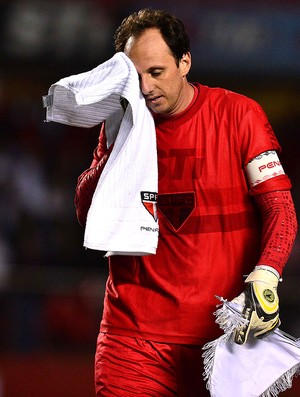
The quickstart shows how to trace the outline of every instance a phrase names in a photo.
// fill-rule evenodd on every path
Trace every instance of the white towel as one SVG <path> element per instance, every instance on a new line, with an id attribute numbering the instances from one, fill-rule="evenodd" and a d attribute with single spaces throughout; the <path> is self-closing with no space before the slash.
<path id="1" fill-rule="evenodd" d="M 204 346 L 205 351 L 203 355 L 205 368 L 204 379 L 207 380 L 207 385 L 212 397 L 228 397 L 232 396 L 247 397 L 275 397 L 281 392 L 292 386 L 292 381 L 294 376 L 299 374 L 300 370 L 300 341 L 278 329 L 261 340 L 250 335 L 249 340 L 243 345 L 238 345 L 233 342 L 231 337 L 232 331 L 238 323 L 243 321 L 240 313 L 232 303 L 223 300 L 223 307 L 215 313 L 217 317 L 216 322 L 220 324 L 225 333 L 219 338 L 211 342 Z M 228 327 L 226 330 L 226 323 Z"/>
<path id="2" fill-rule="evenodd" d="M 114 147 L 97 185 L 88 214 L 84 239 L 84 247 L 108 252 L 107 255 L 119 254 L 138 255 L 155 254 L 158 241 L 158 225 L 156 209 L 156 200 L 158 187 L 157 156 L 155 127 L 152 115 L 147 107 L 139 86 L 139 78 L 134 65 L 124 53 L 118 52 L 109 60 L 90 71 L 62 79 L 50 87 L 48 94 L 44 99 L 44 106 L 47 106 L 46 121 L 53 121 L 83 127 L 91 127 L 105 120 L 108 144 L 114 143 Z M 120 103 L 121 96 L 128 101 L 125 113 Z"/>

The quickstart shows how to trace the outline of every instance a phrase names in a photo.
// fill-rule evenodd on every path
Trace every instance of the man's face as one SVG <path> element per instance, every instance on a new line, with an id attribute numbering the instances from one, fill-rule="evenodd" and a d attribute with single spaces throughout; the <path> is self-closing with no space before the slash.
<path id="1" fill-rule="evenodd" d="M 152 28 L 144 31 L 140 37 L 136 38 L 131 37 L 126 44 L 124 51 L 134 64 L 137 70 L 140 80 L 140 86 L 148 107 L 154 112 L 168 116 L 174 115 L 184 110 L 188 105 L 190 101 L 190 87 L 185 77 L 189 71 L 191 62 L 190 53 L 185 54 L 177 65 L 175 59 L 160 33 L 158 29 Z"/>

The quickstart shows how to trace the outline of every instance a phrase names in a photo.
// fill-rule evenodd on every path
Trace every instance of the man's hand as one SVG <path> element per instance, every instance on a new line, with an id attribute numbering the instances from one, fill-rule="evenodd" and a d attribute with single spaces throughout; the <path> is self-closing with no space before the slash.
<path id="1" fill-rule="evenodd" d="M 250 329 L 254 331 L 254 337 L 261 338 L 267 335 L 280 325 L 279 312 L 279 299 L 277 293 L 277 289 L 279 278 L 276 274 L 276 270 L 266 266 L 258 267 L 247 277 L 245 281 L 247 284 L 246 288 L 243 293 L 232 301 L 243 306 L 242 315 L 248 320 L 248 324 L 235 330 L 234 341 L 238 344 L 243 345 L 247 340 Z"/>

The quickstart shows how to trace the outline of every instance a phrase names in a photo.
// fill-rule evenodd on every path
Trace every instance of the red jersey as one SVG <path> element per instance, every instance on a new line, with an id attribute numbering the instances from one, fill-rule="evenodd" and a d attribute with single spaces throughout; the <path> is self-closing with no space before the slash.
<path id="1" fill-rule="evenodd" d="M 257 155 L 268 150 L 280 150 L 279 145 L 261 107 L 254 101 L 241 95 L 222 89 L 195 84 L 195 94 L 193 102 L 184 112 L 171 118 L 154 115 L 156 127 L 159 169 L 158 196 L 159 241 L 156 255 L 142 256 L 113 256 L 109 258 L 109 274 L 106 291 L 101 331 L 147 339 L 160 342 L 187 344 L 202 344 L 218 336 L 220 332 L 213 315 L 217 302 L 215 294 L 231 300 L 243 291 L 243 275 L 248 274 L 258 262 L 260 256 L 261 230 L 260 216 L 253 198 L 249 193 L 249 187 L 243 170 L 246 164 Z"/>

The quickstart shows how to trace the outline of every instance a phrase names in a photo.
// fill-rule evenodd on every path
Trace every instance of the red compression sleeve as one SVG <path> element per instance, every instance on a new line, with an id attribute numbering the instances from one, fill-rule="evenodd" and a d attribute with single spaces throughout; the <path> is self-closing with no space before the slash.
<path id="1" fill-rule="evenodd" d="M 83 172 L 79 177 L 77 183 L 74 201 L 78 221 L 83 227 L 85 224 L 87 215 L 92 199 L 95 190 L 100 176 L 105 165 L 108 159 L 110 153 L 112 149 L 112 145 L 108 150 L 106 144 L 106 139 L 104 131 L 104 126 L 102 126 L 99 137 L 99 142 L 97 147 L 94 152 L 93 156 L 93 160 L 91 164 L 90 168 Z"/>
<path id="2" fill-rule="evenodd" d="M 262 214 L 263 223 L 262 240 L 262 247 L 261 256 L 258 265 L 265 265 L 270 266 L 277 270 L 281 276 L 284 267 L 290 255 L 297 231 L 297 220 L 294 205 L 290 191 L 275 191 L 255 196 L 257 202 Z"/>

